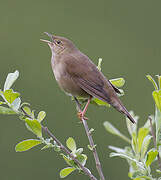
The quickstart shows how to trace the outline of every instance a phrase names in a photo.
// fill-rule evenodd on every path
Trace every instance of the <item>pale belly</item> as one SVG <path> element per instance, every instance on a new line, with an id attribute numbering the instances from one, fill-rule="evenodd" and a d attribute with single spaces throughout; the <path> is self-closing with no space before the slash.
<path id="1" fill-rule="evenodd" d="M 58 82 L 58 84 L 63 91 L 69 95 L 75 96 L 88 97 L 89 97 L 89 94 L 87 93 L 75 83 L 72 79 L 69 74 L 67 74 L 65 70 L 64 70 L 62 65 L 60 63 L 55 66 L 52 65 L 52 67 L 56 81 Z"/>

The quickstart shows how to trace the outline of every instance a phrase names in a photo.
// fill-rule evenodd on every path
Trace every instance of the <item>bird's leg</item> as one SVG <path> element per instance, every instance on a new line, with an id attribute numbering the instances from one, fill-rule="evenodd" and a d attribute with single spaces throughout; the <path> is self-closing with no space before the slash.
<path id="1" fill-rule="evenodd" d="M 79 107 L 79 111 L 78 114 L 77 114 L 79 119 L 80 119 L 84 118 L 85 120 L 89 119 L 84 116 L 87 110 L 88 106 L 90 103 L 92 97 L 89 97 L 87 102 L 82 112 L 82 110 L 81 110 L 79 101 L 78 100 L 75 96 L 74 99 L 75 99 L 78 109 Z"/>
<path id="2" fill-rule="evenodd" d="M 81 105 L 78 100 L 75 96 L 73 96 L 76 103 L 77 109 L 79 111 L 81 111 Z"/>

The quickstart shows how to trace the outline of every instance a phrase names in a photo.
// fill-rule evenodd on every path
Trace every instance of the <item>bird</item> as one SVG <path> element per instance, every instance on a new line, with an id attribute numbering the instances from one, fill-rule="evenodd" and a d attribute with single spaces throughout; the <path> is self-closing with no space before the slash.
<path id="1" fill-rule="evenodd" d="M 84 117 L 85 114 L 92 98 L 94 97 L 108 103 L 118 111 L 123 114 L 133 123 L 135 123 L 135 121 L 123 104 L 119 98 L 117 94 L 121 93 L 119 89 L 112 84 L 103 74 L 102 72 L 98 70 L 97 66 L 91 61 L 89 57 L 82 53 L 75 45 L 72 41 L 64 37 L 58 36 L 45 32 L 45 33 L 51 40 L 39 39 L 42 41 L 47 43 L 50 48 L 52 53 L 51 60 L 51 64 L 54 75 L 57 82 L 60 88 L 67 94 L 74 97 L 76 101 L 78 96 L 81 97 L 88 98 L 88 101 L 83 111 L 79 112 L 81 117 Z"/>

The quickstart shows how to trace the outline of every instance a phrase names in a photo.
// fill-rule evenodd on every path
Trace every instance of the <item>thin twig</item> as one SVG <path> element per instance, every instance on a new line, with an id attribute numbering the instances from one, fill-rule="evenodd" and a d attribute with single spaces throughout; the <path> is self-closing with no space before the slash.
<path id="1" fill-rule="evenodd" d="M 157 149 L 156 138 L 153 128 L 152 122 L 152 118 L 150 116 L 148 117 L 150 122 L 151 132 L 153 138 L 153 142 L 156 149 Z M 161 160 L 159 154 L 159 152 L 157 156 L 158 160 L 158 164 L 161 171 Z"/>
<path id="2" fill-rule="evenodd" d="M 91 173 L 91 172 L 80 163 L 68 150 L 65 146 L 63 146 L 61 142 L 51 133 L 47 127 L 42 126 L 43 131 L 47 134 L 55 141 L 56 141 L 56 142 L 60 147 L 60 149 L 70 156 L 72 159 L 73 160 L 74 160 L 77 165 L 82 169 L 82 172 L 83 170 L 85 174 L 90 177 L 91 180 L 97 180 Z"/>
<path id="3" fill-rule="evenodd" d="M 98 155 L 95 144 L 94 143 L 93 139 L 88 126 L 87 121 L 88 120 L 85 120 L 82 116 L 81 119 L 84 126 L 86 133 L 87 136 L 90 144 L 90 146 L 92 150 L 96 165 L 97 170 L 101 179 L 101 180 L 105 180 L 105 177 L 104 177 L 100 161 Z M 79 110 L 80 112 L 81 110 L 81 108 L 78 100 L 76 100 L 78 99 L 74 97 L 77 107 Z"/>
<path id="4" fill-rule="evenodd" d="M 82 170 L 86 175 L 90 177 L 91 180 L 97 180 L 95 176 L 93 176 L 93 174 L 85 167 L 71 154 L 68 150 L 51 132 L 48 128 L 49 127 L 43 127 L 45 126 L 41 125 L 43 131 L 48 135 L 59 145 L 61 150 L 65 152 L 67 154 L 68 154 L 71 159 L 74 160 L 74 161 Z M 27 114 L 25 110 L 21 107 L 21 111 L 22 111 L 24 115 L 31 119 L 34 119 L 28 114 Z"/>

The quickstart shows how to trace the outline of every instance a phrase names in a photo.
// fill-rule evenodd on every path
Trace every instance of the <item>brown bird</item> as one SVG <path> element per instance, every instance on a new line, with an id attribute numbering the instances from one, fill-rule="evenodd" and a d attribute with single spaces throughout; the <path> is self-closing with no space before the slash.
<path id="1" fill-rule="evenodd" d="M 108 103 L 120 112 L 129 118 L 132 123 L 135 123 L 135 121 L 124 106 L 116 94 L 121 92 L 113 85 L 111 83 L 103 74 L 103 73 L 99 71 L 96 65 L 84 54 L 74 45 L 72 41 L 71 41 L 66 38 L 49 34 L 49 33 L 45 32 L 51 39 L 51 41 L 45 40 L 41 40 L 48 43 L 52 53 L 51 62 L 52 68 L 56 79 L 61 89 L 65 91 L 66 93 L 75 97 L 79 96 L 88 98 L 88 101 L 83 111 L 79 113 L 83 116 L 83 118 L 92 97 L 95 97 L 103 101 Z"/>

